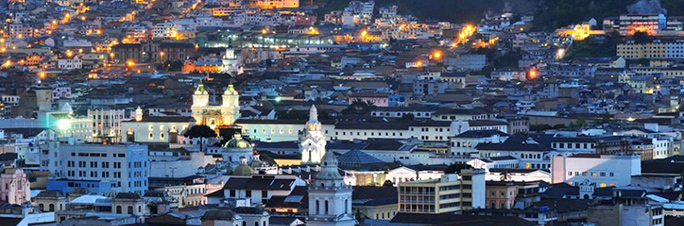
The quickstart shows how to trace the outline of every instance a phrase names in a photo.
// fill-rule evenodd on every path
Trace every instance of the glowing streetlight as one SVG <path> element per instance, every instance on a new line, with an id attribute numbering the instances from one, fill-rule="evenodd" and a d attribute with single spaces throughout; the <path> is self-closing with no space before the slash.
<path id="1" fill-rule="evenodd" d="M 131 59 L 130 59 L 126 61 L 126 66 L 130 68 L 130 67 L 134 67 L 135 66 L 135 62 Z"/>
<path id="2" fill-rule="evenodd" d="M 71 120 L 67 119 L 61 119 L 57 121 L 57 129 L 63 131 L 67 130 L 71 128 Z"/>
<path id="3" fill-rule="evenodd" d="M 557 50 L 555 57 L 558 60 L 563 59 L 566 53 L 566 50 L 562 48 L 561 48 Z"/>
<path id="4" fill-rule="evenodd" d="M 437 50 L 433 52 L 432 55 L 432 59 L 436 60 L 437 61 L 441 60 L 443 55 L 443 53 L 439 50 Z"/>
<path id="5" fill-rule="evenodd" d="M 534 80 L 538 77 L 538 73 L 539 73 L 537 69 L 533 67 L 529 69 L 528 74 L 528 80 Z"/>

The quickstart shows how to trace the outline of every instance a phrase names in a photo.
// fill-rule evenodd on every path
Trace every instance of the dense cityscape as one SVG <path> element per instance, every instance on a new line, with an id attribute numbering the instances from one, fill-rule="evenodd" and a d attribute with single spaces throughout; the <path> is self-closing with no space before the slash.
<path id="1" fill-rule="evenodd" d="M 465 225 L 470 226 L 684 226 L 683 176 L 684 86 L 684 3 L 674 0 L 483 0 L 3 0 L 0 5 L 0 226 L 411 226 Z"/>

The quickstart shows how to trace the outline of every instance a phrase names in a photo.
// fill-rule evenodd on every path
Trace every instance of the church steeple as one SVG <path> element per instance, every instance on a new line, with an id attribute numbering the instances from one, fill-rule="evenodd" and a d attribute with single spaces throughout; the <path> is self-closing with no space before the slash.
<path id="1" fill-rule="evenodd" d="M 321 171 L 316 175 L 316 181 L 320 181 L 324 180 L 335 181 L 339 183 L 330 184 L 329 186 L 337 186 L 335 185 L 343 186 L 343 178 L 340 174 L 338 170 L 338 162 L 336 157 L 334 153 L 326 150 L 321 163 Z"/>
<path id="2" fill-rule="evenodd" d="M 309 121 L 306 123 L 304 132 L 300 136 L 299 142 L 299 147 L 302 154 L 302 164 L 316 164 L 321 163 L 325 153 L 325 148 L 327 143 L 325 135 L 323 131 L 322 124 L 318 120 L 318 116 L 316 107 L 313 104 L 310 109 L 309 116 Z"/>
<path id="3" fill-rule="evenodd" d="M 338 161 L 334 154 L 330 151 L 325 151 L 321 164 L 321 171 L 317 174 L 315 179 L 311 183 L 308 190 L 309 198 L 309 213 L 307 221 L 307 225 L 314 226 L 324 225 L 329 226 L 351 226 L 356 223 L 351 212 L 352 187 L 344 184 L 344 180 L 338 169 Z"/>
<path id="4" fill-rule="evenodd" d="M 193 106 L 207 106 L 209 103 L 209 95 L 204 86 L 203 81 L 202 83 L 201 79 L 193 95 Z"/>

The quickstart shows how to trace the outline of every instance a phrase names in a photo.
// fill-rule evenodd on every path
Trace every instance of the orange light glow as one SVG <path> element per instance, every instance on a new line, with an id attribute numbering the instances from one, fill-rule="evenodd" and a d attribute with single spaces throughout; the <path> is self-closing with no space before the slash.
<path id="1" fill-rule="evenodd" d="M 538 77 L 538 73 L 539 73 L 537 69 L 533 67 L 529 69 L 528 74 L 528 80 L 534 80 Z"/>
<path id="2" fill-rule="evenodd" d="M 134 67 L 136 65 L 135 61 L 134 61 L 131 59 L 130 59 L 126 61 L 126 66 L 129 67 Z"/>
<path id="3" fill-rule="evenodd" d="M 439 50 L 437 50 L 433 52 L 432 55 L 432 59 L 437 60 L 437 61 L 441 60 L 443 55 L 441 51 Z"/>
<path id="4" fill-rule="evenodd" d="M 469 41 L 467 40 L 474 35 L 477 30 L 477 29 L 474 25 L 468 24 L 467 25 L 463 27 L 457 36 L 455 40 L 451 43 L 450 47 L 452 48 L 456 48 L 460 45 L 464 44 Z"/>
<path id="5" fill-rule="evenodd" d="M 605 34 L 605 32 L 600 30 L 591 30 L 590 26 L 587 24 L 578 24 L 573 27 L 573 29 L 563 29 L 556 32 L 558 35 L 563 36 L 570 36 L 575 40 L 583 40 L 587 38 L 592 35 L 601 35 Z"/>

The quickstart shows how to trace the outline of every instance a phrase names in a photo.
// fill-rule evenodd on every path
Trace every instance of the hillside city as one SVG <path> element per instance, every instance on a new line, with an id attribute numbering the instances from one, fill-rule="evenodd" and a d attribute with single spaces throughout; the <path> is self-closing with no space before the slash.
<path id="1" fill-rule="evenodd" d="M 414 16 L 420 9 L 401 7 L 418 0 L 0 0 L 0 226 L 436 226 L 457 225 L 480 226 L 684 226 L 683 176 L 684 86 L 684 17 L 657 0 L 630 0 L 628 7 L 601 10 L 606 5 L 594 2 L 572 12 L 622 12 L 607 16 L 563 14 L 552 20 L 543 12 L 550 1 L 540 1 L 532 6 L 492 0 L 492 5 L 478 20 L 460 21 L 458 15 L 434 15 L 452 22 Z M 566 23 L 548 30 L 549 24 Z"/>

